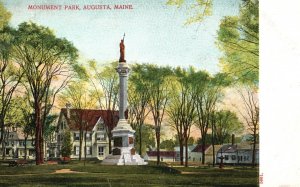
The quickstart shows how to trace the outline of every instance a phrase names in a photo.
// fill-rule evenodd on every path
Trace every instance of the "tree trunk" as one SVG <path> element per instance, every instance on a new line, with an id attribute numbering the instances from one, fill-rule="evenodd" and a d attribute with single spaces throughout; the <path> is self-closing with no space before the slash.
<path id="1" fill-rule="evenodd" d="M 160 163 L 160 132 L 159 134 L 158 130 L 156 130 L 156 137 L 157 143 L 156 141 L 157 145 L 157 165 L 161 164 Z"/>
<path id="2" fill-rule="evenodd" d="M 27 157 L 27 140 L 28 136 L 26 134 L 24 141 L 25 146 L 24 144 L 25 148 L 24 149 L 25 153 L 25 158 L 24 158 L 26 161 Z"/>
<path id="3" fill-rule="evenodd" d="M 213 159 L 213 163 L 212 163 L 214 168 L 215 165 L 215 143 L 214 138 L 215 140 L 214 136 L 215 132 L 214 134 L 215 128 L 214 127 L 214 123 L 212 123 L 212 143 L 213 155 L 212 153 Z"/>
<path id="4" fill-rule="evenodd" d="M 5 125 L 3 120 L 2 119 L 1 117 L 0 122 L 1 129 L 0 138 L 0 143 L 2 144 L 4 140 L 4 135 L 5 131 L 4 133 L 4 127 Z M 2 147 L 3 149 L 3 146 Z"/>
<path id="5" fill-rule="evenodd" d="M 79 161 L 81 161 L 82 151 L 83 136 L 83 131 L 81 126 L 80 129 L 80 140 L 79 144 L 80 142 L 79 148 L 80 146 L 79 151 Z"/>
<path id="6" fill-rule="evenodd" d="M 185 167 L 188 167 L 188 138 L 185 134 Z"/>
<path id="7" fill-rule="evenodd" d="M 109 143 L 109 154 L 111 154 L 112 150 L 112 136 L 110 135 L 108 135 Z"/>
<path id="8" fill-rule="evenodd" d="M 253 143 L 252 158 L 252 167 L 254 168 L 255 167 L 256 153 L 256 140 L 257 142 L 256 138 L 257 139 L 256 135 L 257 137 L 256 131 L 254 128 L 254 133 L 253 137 L 254 139 Z M 256 128 L 256 127 L 257 126 L 253 127 Z"/>
<path id="9" fill-rule="evenodd" d="M 87 131 L 85 131 L 84 142 L 84 165 L 85 167 L 86 159 L 87 152 L 86 141 Z"/>
<path id="10" fill-rule="evenodd" d="M 139 155 L 142 155 L 142 124 L 140 124 L 139 127 Z"/>
<path id="11" fill-rule="evenodd" d="M 182 140 L 179 139 L 180 155 L 180 165 L 183 165 L 184 160 L 183 153 L 183 146 L 184 148 Z"/>
<path id="12" fill-rule="evenodd" d="M 35 123 L 36 127 L 35 132 L 35 145 L 36 161 L 36 165 L 39 165 L 43 163 L 42 161 L 41 150 L 41 119 L 40 113 L 41 113 L 40 105 L 36 100 L 35 103 L 35 119 Z"/>
<path id="13" fill-rule="evenodd" d="M 202 163 L 204 166 L 205 162 L 205 146 L 206 140 L 205 142 L 205 137 L 202 137 Z"/>

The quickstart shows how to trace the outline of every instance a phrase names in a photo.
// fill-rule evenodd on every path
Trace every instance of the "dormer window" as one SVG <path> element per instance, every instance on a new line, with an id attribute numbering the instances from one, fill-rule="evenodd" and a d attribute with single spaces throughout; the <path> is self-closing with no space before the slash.
<path id="1" fill-rule="evenodd" d="M 99 120 L 99 122 L 97 127 L 97 131 L 104 131 L 105 129 L 104 127 L 105 123 L 104 125 L 104 121 L 101 117 Z"/>

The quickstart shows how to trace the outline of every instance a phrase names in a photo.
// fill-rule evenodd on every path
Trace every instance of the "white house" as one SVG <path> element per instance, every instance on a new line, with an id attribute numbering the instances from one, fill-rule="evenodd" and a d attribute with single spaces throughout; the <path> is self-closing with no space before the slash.
<path id="1" fill-rule="evenodd" d="M 180 147 L 178 146 L 177 145 L 174 149 L 176 153 L 175 159 L 176 161 L 180 161 Z M 197 146 L 195 145 L 191 145 L 189 146 L 188 147 L 188 160 L 191 160 L 191 151 Z M 185 161 L 185 145 L 183 148 L 183 161 Z"/>
<path id="2" fill-rule="evenodd" d="M 81 157 L 84 158 L 85 152 L 86 149 L 86 158 L 96 158 L 100 160 L 104 159 L 109 153 L 109 144 L 108 133 L 116 126 L 118 119 L 118 111 L 101 110 L 79 109 L 74 109 L 62 108 L 60 114 L 57 127 L 58 127 L 57 139 L 58 149 L 58 155 L 62 156 L 61 155 L 61 148 L 63 143 L 64 133 L 66 131 L 71 133 L 72 153 L 70 157 L 74 159 L 79 158 L 80 150 L 80 132 L 82 132 L 82 138 Z"/>
<path id="3" fill-rule="evenodd" d="M 252 162 L 252 151 L 253 145 L 248 142 L 243 142 L 243 143 L 232 145 L 233 144 L 224 145 L 221 147 L 217 153 L 217 156 L 216 163 L 220 163 L 221 161 L 220 157 L 222 156 L 224 157 L 223 162 L 223 163 L 232 164 L 251 164 Z M 259 162 L 259 146 L 257 143 L 256 148 L 256 156 L 255 163 L 258 164 Z"/>
<path id="4" fill-rule="evenodd" d="M 213 155 L 213 146 L 211 145 L 207 145 L 204 147 L 205 153 L 205 164 L 209 164 L 213 163 L 213 156 L 215 156 L 215 162 L 217 158 L 216 159 L 217 151 L 223 146 L 221 145 L 214 145 L 215 152 L 214 150 L 215 155 L 214 153 Z M 199 144 L 192 150 L 190 156 L 191 154 L 191 158 L 190 160 L 194 162 L 202 162 L 202 150 L 203 146 Z"/>
<path id="5" fill-rule="evenodd" d="M 25 151 L 26 151 L 27 158 L 32 159 L 35 157 L 35 152 L 34 143 L 35 139 L 30 136 L 27 137 L 26 142 L 25 140 L 25 136 L 21 128 L 11 128 L 11 132 L 10 130 L 6 139 L 4 139 L 5 143 L 5 154 L 6 158 L 25 158 Z M 26 145 L 26 149 L 25 150 L 25 145 Z M 2 157 L 2 152 L 1 155 Z"/>

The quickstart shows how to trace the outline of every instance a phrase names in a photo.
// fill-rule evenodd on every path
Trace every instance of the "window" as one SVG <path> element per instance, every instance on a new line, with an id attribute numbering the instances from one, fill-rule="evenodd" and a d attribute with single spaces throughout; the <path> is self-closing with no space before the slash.
<path id="1" fill-rule="evenodd" d="M 6 155 L 9 155 L 10 153 L 10 149 L 6 149 Z"/>
<path id="2" fill-rule="evenodd" d="M 88 147 L 90 146 L 86 147 L 86 153 L 87 155 L 91 155 L 92 153 L 92 147 Z"/>
<path id="3" fill-rule="evenodd" d="M 104 124 L 99 124 L 98 127 L 98 129 L 96 130 L 100 131 L 104 131 L 105 129 L 104 128 Z"/>
<path id="4" fill-rule="evenodd" d="M 100 146 L 98 148 L 98 154 L 99 156 L 103 156 L 104 154 L 104 147 Z"/>
<path id="5" fill-rule="evenodd" d="M 104 134 L 98 133 L 97 134 L 97 140 L 100 141 L 105 141 L 105 139 L 106 139 Z"/>
<path id="6" fill-rule="evenodd" d="M 231 158 L 232 160 L 236 160 L 236 155 L 232 155 Z"/>
<path id="7" fill-rule="evenodd" d="M 78 141 L 80 138 L 80 137 L 79 133 L 74 133 L 74 141 Z"/>
<path id="8" fill-rule="evenodd" d="M 19 143 L 20 148 L 21 147 L 24 146 L 25 142 L 20 140 Z"/>
<path id="9" fill-rule="evenodd" d="M 228 155 L 225 155 L 225 160 L 228 160 L 229 159 Z"/>
<path id="10" fill-rule="evenodd" d="M 74 146 L 74 149 L 75 155 L 79 155 L 79 146 Z"/>
<path id="11" fill-rule="evenodd" d="M 91 133 L 86 133 L 86 140 L 91 140 Z"/>
<path id="12" fill-rule="evenodd" d="M 104 127 L 104 121 L 101 117 L 99 120 L 99 122 L 97 128 L 98 131 L 104 131 L 105 130 Z"/>

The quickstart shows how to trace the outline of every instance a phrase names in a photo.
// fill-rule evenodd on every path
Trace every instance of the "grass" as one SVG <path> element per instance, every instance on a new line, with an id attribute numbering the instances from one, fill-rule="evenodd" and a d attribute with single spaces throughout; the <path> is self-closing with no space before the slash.
<path id="1" fill-rule="evenodd" d="M 224 169 L 214 168 L 193 167 L 189 168 L 178 167 L 168 167 L 164 165 L 156 166 L 150 163 L 148 166 L 106 166 L 102 165 L 98 162 L 87 162 L 85 167 L 82 163 L 73 161 L 69 164 L 63 165 L 44 165 L 38 166 L 32 165 L 21 167 L 16 167 L 0 166 L 0 186 L 20 186 L 24 187 L 43 186 L 103 186 L 107 187 L 124 186 L 132 186 L 136 187 L 141 186 L 219 186 L 258 186 L 258 169 L 247 168 L 229 167 Z M 64 169 L 62 168 L 74 171 L 89 172 L 87 173 L 79 173 L 53 174 L 55 170 Z M 185 172 L 187 174 L 182 174 L 181 172 Z"/>

